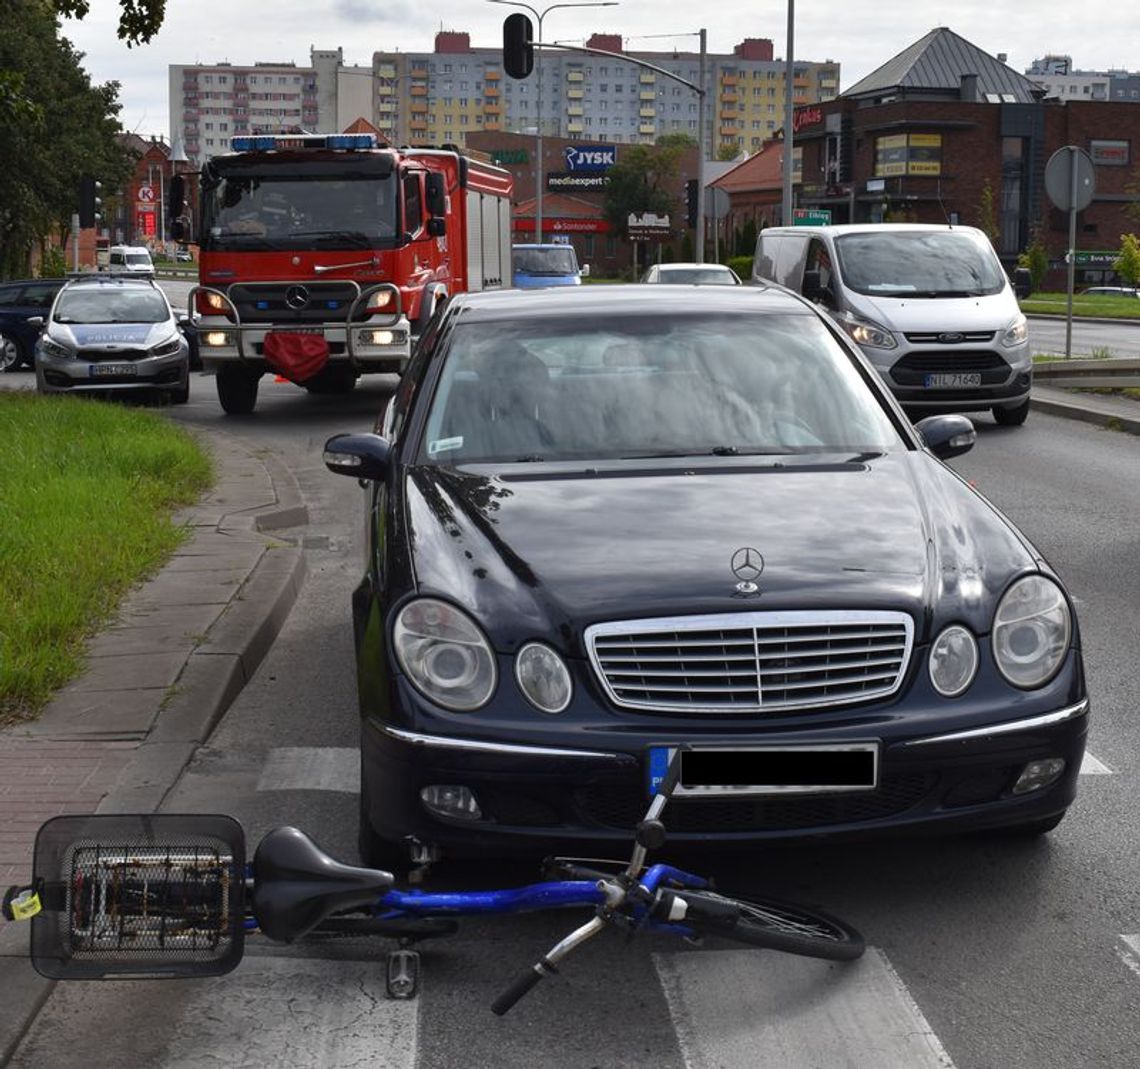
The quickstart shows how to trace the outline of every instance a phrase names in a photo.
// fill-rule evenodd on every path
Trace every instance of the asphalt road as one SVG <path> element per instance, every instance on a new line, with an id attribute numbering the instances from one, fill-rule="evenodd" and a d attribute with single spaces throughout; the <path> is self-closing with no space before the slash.
<path id="1" fill-rule="evenodd" d="M 1140 358 L 1140 322 L 1084 321 L 1073 322 L 1070 354 L 1075 357 L 1118 358 Z M 1037 354 L 1064 354 L 1066 350 L 1066 323 L 1063 317 L 1055 320 L 1039 318 L 1030 319 L 1030 341 L 1033 352 Z"/>
<path id="2" fill-rule="evenodd" d="M 815 900 L 864 930 L 872 951 L 850 969 L 763 952 L 598 939 L 502 1021 L 487 1006 L 508 980 L 579 922 L 575 915 L 467 921 L 458 937 L 424 947 L 424 990 L 413 1004 L 383 999 L 384 945 L 348 942 L 282 949 L 254 944 L 237 973 L 212 982 L 63 985 L 12 1064 L 107 1066 L 267 1065 L 436 1067 L 549 1065 L 563 1067 L 827 1066 L 976 1069 L 1135 1065 L 1140 1047 L 1140 866 L 1137 773 L 1140 763 L 1135 617 L 1139 439 L 1033 413 L 1022 429 L 1002 429 L 980 416 L 978 446 L 955 465 L 1019 524 L 1061 571 L 1078 599 L 1094 708 L 1089 763 L 1077 804 L 1056 833 L 1034 844 L 979 838 L 789 848 L 699 860 L 727 888 Z M 220 413 L 209 378 L 193 376 L 191 403 L 165 412 L 221 441 L 220 431 L 274 452 L 296 473 L 310 509 L 310 525 L 284 534 L 306 546 L 309 573 L 304 589 L 273 651 L 177 787 L 171 811 L 226 811 L 242 820 L 252 843 L 273 824 L 296 823 L 334 853 L 354 858 L 357 731 L 348 598 L 361 570 L 361 493 L 354 482 L 327 474 L 319 455 L 327 434 L 368 428 L 396 380 L 368 378 L 348 398 L 311 397 L 291 385 L 266 381 L 255 416 L 235 421 Z M 442 868 L 439 879 L 515 883 L 534 878 L 530 868 L 494 865 Z"/>

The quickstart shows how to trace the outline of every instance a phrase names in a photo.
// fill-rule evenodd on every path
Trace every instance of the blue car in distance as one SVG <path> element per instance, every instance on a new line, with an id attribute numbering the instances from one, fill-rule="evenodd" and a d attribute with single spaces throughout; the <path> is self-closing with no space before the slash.
<path id="1" fill-rule="evenodd" d="M 58 292 L 69 280 L 65 278 L 41 278 L 0 283 L 0 373 L 15 371 L 22 367 L 31 365 L 36 341 Z M 38 317 L 39 322 L 30 325 L 28 320 Z"/>
<path id="2" fill-rule="evenodd" d="M 514 244 L 512 248 L 512 264 L 514 287 L 522 289 L 531 289 L 564 286 L 577 286 L 581 284 L 581 279 L 589 275 L 589 265 L 579 267 L 574 248 L 568 244 Z"/>

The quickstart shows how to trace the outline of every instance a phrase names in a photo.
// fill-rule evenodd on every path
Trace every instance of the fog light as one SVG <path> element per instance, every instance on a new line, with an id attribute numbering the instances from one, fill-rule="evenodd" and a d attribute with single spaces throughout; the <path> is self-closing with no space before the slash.
<path id="1" fill-rule="evenodd" d="M 403 330 L 381 329 L 360 330 L 357 334 L 357 341 L 359 345 L 383 347 L 405 344 L 407 336 Z"/>
<path id="2" fill-rule="evenodd" d="M 1021 795 L 1038 790 L 1051 784 L 1057 780 L 1064 770 L 1066 763 L 1064 759 L 1058 758 L 1052 758 L 1029 762 L 1022 771 L 1013 788 L 1013 795 Z"/>
<path id="3" fill-rule="evenodd" d="M 233 336 L 230 332 L 222 331 L 211 331 L 205 333 L 203 340 L 205 345 L 213 347 L 224 347 L 233 345 Z"/>
<path id="4" fill-rule="evenodd" d="M 450 785 L 431 785 L 421 789 L 420 796 L 425 808 L 439 816 L 473 821 L 482 819 L 482 812 L 472 792 L 466 786 Z"/>

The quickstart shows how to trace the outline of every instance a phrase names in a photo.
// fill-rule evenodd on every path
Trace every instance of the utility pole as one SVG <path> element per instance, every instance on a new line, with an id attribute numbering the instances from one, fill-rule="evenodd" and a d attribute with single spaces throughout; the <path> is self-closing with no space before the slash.
<path id="1" fill-rule="evenodd" d="M 705 227 L 704 211 L 705 207 L 706 107 L 707 99 L 706 88 L 707 30 L 703 28 L 699 30 L 700 46 L 698 106 L 698 179 L 695 237 L 695 258 L 697 263 L 704 263 Z"/>
<path id="2" fill-rule="evenodd" d="M 783 181 L 781 225 L 787 226 L 792 224 L 794 151 L 793 123 L 794 109 L 793 103 L 794 93 L 794 0 L 787 0 L 787 42 L 785 87 L 786 91 L 783 144 Z"/>

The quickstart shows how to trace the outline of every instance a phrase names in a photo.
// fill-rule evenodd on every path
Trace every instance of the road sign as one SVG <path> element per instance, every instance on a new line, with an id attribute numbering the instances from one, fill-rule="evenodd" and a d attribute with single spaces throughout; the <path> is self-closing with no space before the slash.
<path id="1" fill-rule="evenodd" d="M 141 185 L 138 191 L 138 201 L 145 203 L 153 203 L 156 198 L 156 193 L 154 187 L 150 185 Z"/>
<path id="2" fill-rule="evenodd" d="M 715 186 L 706 187 L 705 208 L 704 213 L 707 218 L 714 220 L 723 219 L 728 213 L 730 209 L 730 198 L 728 193 L 722 188 Z"/>
<path id="3" fill-rule="evenodd" d="M 636 241 L 647 240 L 667 240 L 671 235 L 671 225 L 669 215 L 659 216 L 653 213 L 630 213 L 627 219 L 627 230 L 629 238 Z"/>
<path id="4" fill-rule="evenodd" d="M 830 225 L 833 216 L 829 209 L 793 209 L 793 225 L 800 226 L 813 226 Z"/>
<path id="5" fill-rule="evenodd" d="M 1045 170 L 1045 181 L 1046 191 L 1053 204 L 1061 211 L 1082 211 L 1091 203 L 1095 189 L 1095 174 L 1091 156 L 1078 146 L 1068 145 L 1059 149 L 1050 157 Z"/>

